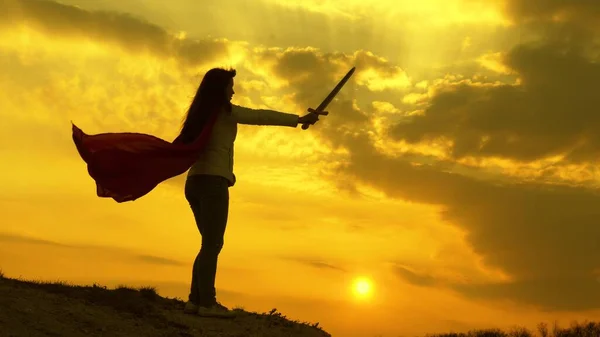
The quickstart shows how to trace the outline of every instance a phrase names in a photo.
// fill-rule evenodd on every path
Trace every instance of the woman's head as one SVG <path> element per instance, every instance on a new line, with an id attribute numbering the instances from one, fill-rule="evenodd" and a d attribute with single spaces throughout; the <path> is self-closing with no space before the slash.
<path id="1" fill-rule="evenodd" d="M 193 142 L 199 135 L 207 121 L 209 116 L 214 112 L 223 108 L 227 111 L 231 111 L 231 100 L 234 93 L 233 88 L 233 79 L 236 75 L 236 69 L 213 68 L 206 73 L 202 80 L 192 101 L 184 119 L 181 132 L 178 139 L 186 143 Z"/>
<path id="2" fill-rule="evenodd" d="M 227 70 L 222 68 L 213 68 L 207 72 L 203 78 L 195 96 L 193 101 L 200 100 L 207 100 L 212 104 L 220 106 L 228 106 L 233 94 L 233 79 L 236 75 L 236 70 L 232 69 Z"/>

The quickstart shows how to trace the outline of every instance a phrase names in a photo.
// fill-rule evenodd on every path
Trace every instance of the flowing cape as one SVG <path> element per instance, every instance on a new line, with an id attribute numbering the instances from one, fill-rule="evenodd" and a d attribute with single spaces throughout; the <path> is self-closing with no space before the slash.
<path id="1" fill-rule="evenodd" d="M 91 135 L 86 134 L 74 124 L 72 124 L 72 137 L 78 152 L 87 165 L 88 174 L 96 181 L 97 197 L 112 198 L 119 203 L 135 200 L 147 194 L 163 181 L 186 172 L 198 158 L 208 141 L 218 114 L 213 113 L 198 137 L 192 143 L 184 144 L 177 138 L 172 143 L 151 135 L 139 133 L 106 133 Z"/>

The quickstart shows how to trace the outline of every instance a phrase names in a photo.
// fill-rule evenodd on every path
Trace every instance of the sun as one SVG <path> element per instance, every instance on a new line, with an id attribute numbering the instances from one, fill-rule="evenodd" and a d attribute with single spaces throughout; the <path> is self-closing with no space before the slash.
<path id="1" fill-rule="evenodd" d="M 369 297 L 372 294 L 373 290 L 372 282 L 367 278 L 363 277 L 354 280 L 353 285 L 353 291 L 356 297 L 363 298 Z"/>

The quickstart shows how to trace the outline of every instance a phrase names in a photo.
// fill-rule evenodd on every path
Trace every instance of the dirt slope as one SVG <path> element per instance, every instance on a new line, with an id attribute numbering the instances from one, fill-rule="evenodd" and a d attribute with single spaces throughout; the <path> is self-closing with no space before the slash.
<path id="1" fill-rule="evenodd" d="M 5 336 L 59 336 L 63 337 L 74 336 L 130 336 L 157 336 L 166 337 L 170 336 L 237 337 L 279 336 L 292 337 L 325 337 L 331 335 L 316 326 L 289 320 L 274 310 L 270 313 L 258 314 L 236 309 L 238 316 L 234 319 L 201 318 L 197 316 L 183 314 L 182 309 L 184 304 L 181 300 L 162 298 L 151 288 L 134 289 L 122 288 L 110 290 L 100 286 L 83 287 L 56 283 L 41 283 L 17 280 L 0 277 L 0 335 Z"/>

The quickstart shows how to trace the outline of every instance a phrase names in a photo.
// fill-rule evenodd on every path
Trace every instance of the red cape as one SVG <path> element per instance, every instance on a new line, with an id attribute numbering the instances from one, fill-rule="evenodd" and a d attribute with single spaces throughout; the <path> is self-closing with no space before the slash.
<path id="1" fill-rule="evenodd" d="M 95 181 L 97 186 L 97 197 L 111 197 L 118 203 L 135 200 L 147 194 L 160 183 L 170 178 L 181 174 L 188 170 L 197 159 L 200 152 L 207 143 L 213 128 L 217 114 L 213 114 L 199 136 L 193 143 L 187 144 L 179 143 L 177 139 L 171 143 L 151 135 L 136 133 L 105 133 L 93 135 L 88 135 L 76 126 L 72 125 L 73 140 L 80 155 L 87 165 L 88 172 Z"/>

